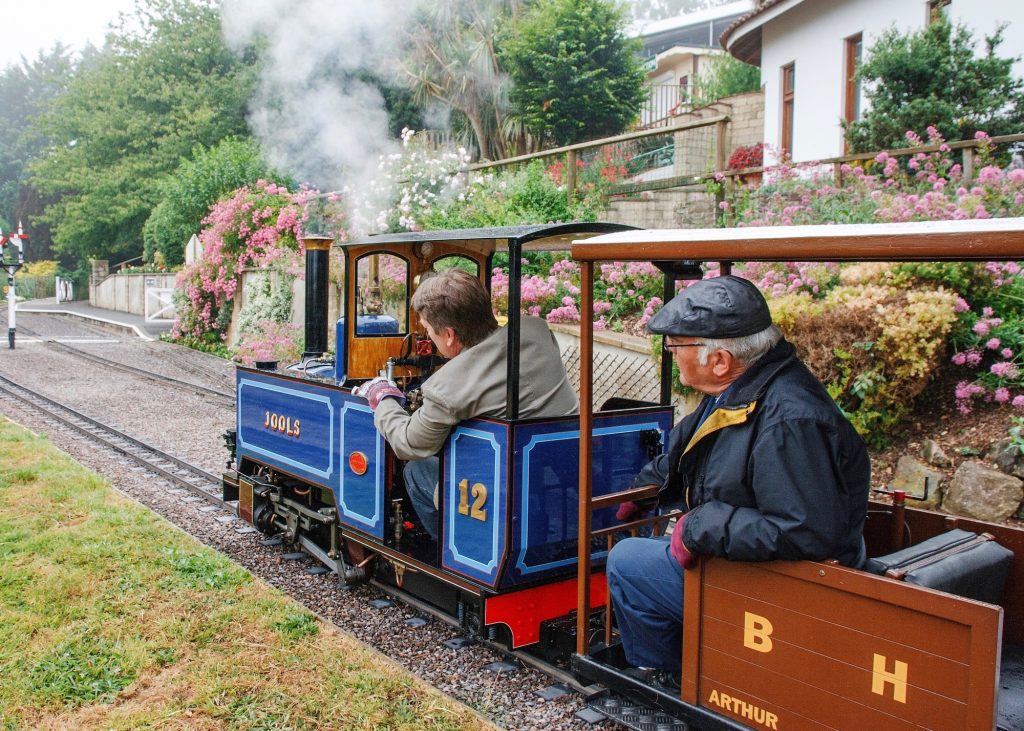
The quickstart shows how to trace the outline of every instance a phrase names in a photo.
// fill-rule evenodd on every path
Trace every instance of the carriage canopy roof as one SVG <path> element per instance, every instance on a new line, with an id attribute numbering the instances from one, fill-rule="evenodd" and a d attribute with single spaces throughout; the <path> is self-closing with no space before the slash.
<path id="1" fill-rule="evenodd" d="M 572 243 L 572 257 L 580 261 L 607 261 L 626 260 L 649 261 L 825 261 L 1000 260 L 1024 258 L 1024 218 L 898 223 L 700 229 L 677 229 L 630 231 L 606 234 Z"/>

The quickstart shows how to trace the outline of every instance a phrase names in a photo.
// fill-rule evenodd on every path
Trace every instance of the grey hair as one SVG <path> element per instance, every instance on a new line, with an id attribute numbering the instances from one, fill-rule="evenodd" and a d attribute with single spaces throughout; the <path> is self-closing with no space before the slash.
<path id="1" fill-rule="evenodd" d="M 702 339 L 702 345 L 697 351 L 697 361 L 702 366 L 707 365 L 709 354 L 716 350 L 725 350 L 746 366 L 752 365 L 774 347 L 783 338 L 782 331 L 773 323 L 763 330 L 750 335 L 736 338 L 711 339 L 711 338 Z"/>

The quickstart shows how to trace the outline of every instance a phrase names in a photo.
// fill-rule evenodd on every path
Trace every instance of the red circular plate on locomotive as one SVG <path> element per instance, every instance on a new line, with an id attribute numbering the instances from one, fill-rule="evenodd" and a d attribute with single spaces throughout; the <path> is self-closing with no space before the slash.
<path id="1" fill-rule="evenodd" d="M 349 467 L 356 475 L 361 476 L 367 472 L 368 466 L 368 461 L 366 455 L 358 451 L 350 453 L 348 460 Z"/>

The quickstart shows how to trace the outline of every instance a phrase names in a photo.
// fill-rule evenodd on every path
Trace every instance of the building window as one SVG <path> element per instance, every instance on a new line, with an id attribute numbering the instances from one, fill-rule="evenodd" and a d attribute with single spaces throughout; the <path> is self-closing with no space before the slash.
<path id="1" fill-rule="evenodd" d="M 859 33 L 844 40 L 844 80 L 843 119 L 849 124 L 859 120 L 861 112 L 860 106 L 861 92 L 861 86 L 859 81 L 855 76 L 861 62 L 862 52 L 862 34 Z"/>
<path id="2" fill-rule="evenodd" d="M 794 105 L 795 89 L 795 64 L 791 63 L 782 67 L 781 71 L 782 81 L 782 126 L 780 146 L 784 156 L 791 157 L 793 153 Z"/>
<path id="3" fill-rule="evenodd" d="M 927 5 L 927 11 L 928 15 L 927 20 L 929 24 L 940 20 L 944 15 L 946 7 L 950 5 L 951 0 L 928 0 Z"/>

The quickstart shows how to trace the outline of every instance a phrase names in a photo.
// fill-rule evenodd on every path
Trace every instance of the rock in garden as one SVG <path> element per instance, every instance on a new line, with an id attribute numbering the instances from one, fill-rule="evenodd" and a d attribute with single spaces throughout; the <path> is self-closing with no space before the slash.
<path id="1" fill-rule="evenodd" d="M 898 459 L 895 475 L 888 485 L 892 489 L 903 490 L 907 495 L 907 503 L 914 507 L 933 509 L 937 508 L 941 502 L 941 495 L 940 482 L 943 474 L 930 468 L 927 464 L 909 455 L 904 455 Z"/>
<path id="2" fill-rule="evenodd" d="M 948 512 L 990 522 L 1000 522 L 1016 514 L 1024 496 L 1024 482 L 1017 478 L 986 466 L 978 461 L 967 461 L 958 468 L 953 479 L 947 488 L 942 506 Z"/>
<path id="3" fill-rule="evenodd" d="M 987 458 L 995 462 L 999 469 L 1008 474 L 1024 479 L 1024 452 L 1008 438 L 994 442 L 989 451 Z"/>
<path id="4" fill-rule="evenodd" d="M 952 461 L 935 440 L 931 439 L 925 439 L 922 446 L 921 454 L 923 459 L 929 464 L 940 467 L 948 467 L 952 466 Z"/>

